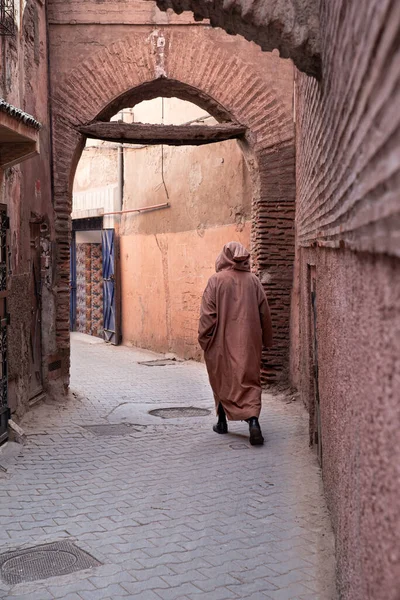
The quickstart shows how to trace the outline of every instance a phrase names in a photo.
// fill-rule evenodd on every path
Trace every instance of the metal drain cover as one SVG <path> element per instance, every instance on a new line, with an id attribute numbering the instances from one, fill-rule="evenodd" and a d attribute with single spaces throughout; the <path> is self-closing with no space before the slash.
<path id="1" fill-rule="evenodd" d="M 162 408 L 149 411 L 149 414 L 166 419 L 180 418 L 193 417 L 206 416 L 210 414 L 210 410 L 201 408 L 193 407 L 174 407 L 170 408 Z"/>
<path id="2" fill-rule="evenodd" d="M 69 574 L 81 570 L 101 565 L 101 563 L 69 541 L 61 541 L 55 543 L 37 546 L 32 548 L 6 553 L 0 555 L 0 574 L 1 578 L 6 584 L 13 585 L 21 583 L 34 581 Z"/>
<path id="3" fill-rule="evenodd" d="M 135 432 L 140 432 L 146 429 L 145 425 L 132 424 L 128 423 L 122 423 L 118 424 L 107 424 L 89 425 L 81 426 L 85 429 L 99 436 L 120 436 L 129 435 Z"/>
<path id="4" fill-rule="evenodd" d="M 151 367 L 158 366 L 176 365 L 179 362 L 175 359 L 155 359 L 157 360 L 143 361 L 139 362 L 138 364 Z"/>

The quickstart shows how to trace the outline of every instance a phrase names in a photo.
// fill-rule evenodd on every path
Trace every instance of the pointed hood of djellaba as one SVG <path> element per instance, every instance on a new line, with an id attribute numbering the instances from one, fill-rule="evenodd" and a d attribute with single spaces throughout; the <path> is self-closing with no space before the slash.
<path id="1" fill-rule="evenodd" d="M 244 246 L 238 242 L 233 241 L 226 244 L 218 257 L 217 257 L 215 266 L 217 272 L 224 270 L 231 270 L 250 271 L 250 254 Z"/>

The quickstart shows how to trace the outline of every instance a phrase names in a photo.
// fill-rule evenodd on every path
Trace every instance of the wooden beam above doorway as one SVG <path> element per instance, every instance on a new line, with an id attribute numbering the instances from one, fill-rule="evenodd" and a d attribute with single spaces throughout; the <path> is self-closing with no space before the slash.
<path id="1" fill-rule="evenodd" d="M 162 144 L 175 146 L 186 145 L 192 145 L 196 146 L 224 141 L 231 139 L 242 138 L 246 132 L 246 127 L 240 124 L 228 123 L 213 125 L 168 125 L 136 123 L 132 124 L 116 122 L 94 122 L 88 125 L 78 127 L 78 131 L 87 137 L 111 142 L 148 145 L 157 145 Z"/>

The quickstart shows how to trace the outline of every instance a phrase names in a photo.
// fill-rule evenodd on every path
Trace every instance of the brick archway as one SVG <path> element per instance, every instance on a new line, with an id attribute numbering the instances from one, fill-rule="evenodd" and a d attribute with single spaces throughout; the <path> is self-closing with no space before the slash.
<path id="1" fill-rule="evenodd" d="M 67 374 L 69 361 L 69 250 L 71 221 L 73 176 L 86 140 L 77 131 L 77 127 L 99 118 L 106 120 L 124 106 L 132 106 L 143 100 L 161 96 L 176 96 L 202 106 L 219 121 L 233 119 L 249 128 L 244 150 L 249 155 L 254 177 L 252 249 L 255 265 L 263 281 L 268 281 L 268 291 L 275 324 L 275 346 L 264 365 L 264 375 L 273 379 L 288 363 L 290 304 L 294 250 L 294 216 L 295 186 L 293 121 L 286 98 L 244 61 L 210 40 L 202 31 L 196 32 L 196 40 L 188 33 L 176 30 L 157 30 L 150 33 L 136 34 L 134 40 L 128 37 L 112 43 L 89 57 L 76 68 L 62 75 L 57 90 L 52 99 L 54 200 L 57 255 L 56 282 L 56 340 L 58 353 L 63 359 Z"/>

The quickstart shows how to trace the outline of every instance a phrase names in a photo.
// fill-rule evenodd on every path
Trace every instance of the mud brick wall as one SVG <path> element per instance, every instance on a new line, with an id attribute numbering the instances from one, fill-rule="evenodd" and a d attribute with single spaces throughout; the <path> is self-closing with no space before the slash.
<path id="1" fill-rule="evenodd" d="M 291 143 L 282 143 L 262 152 L 259 158 L 261 186 L 265 192 L 257 203 L 254 212 L 254 251 L 257 262 L 257 270 L 267 294 L 273 323 L 274 337 L 274 346 L 263 354 L 262 383 L 275 381 L 287 377 L 290 330 L 291 293 L 293 276 L 294 243 L 295 190 L 292 174 L 295 167 L 295 149 Z"/>

